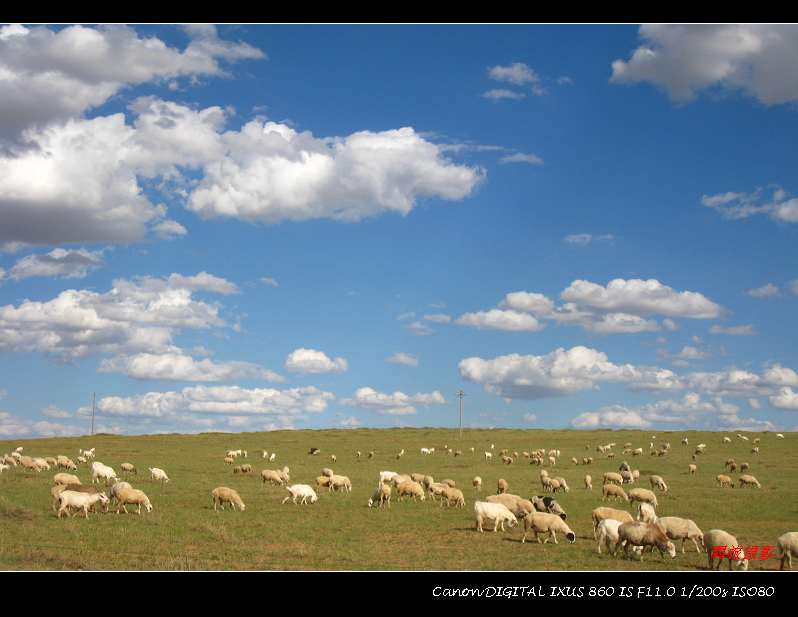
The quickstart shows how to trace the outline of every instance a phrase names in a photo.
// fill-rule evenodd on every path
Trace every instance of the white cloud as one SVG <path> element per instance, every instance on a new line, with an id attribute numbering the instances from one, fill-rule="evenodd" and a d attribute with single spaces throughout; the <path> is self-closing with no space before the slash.
<path id="1" fill-rule="evenodd" d="M 779 364 L 775 364 L 765 370 L 765 371 L 762 377 L 766 383 L 781 386 L 798 386 L 798 373 L 794 370 L 787 367 L 784 367 Z"/>
<path id="2" fill-rule="evenodd" d="M 524 63 L 516 62 L 505 66 L 498 65 L 490 68 L 488 72 L 490 78 L 498 81 L 510 83 L 517 86 L 529 85 L 532 91 L 537 97 L 547 93 L 541 82 L 540 78 L 534 70 Z"/>
<path id="3" fill-rule="evenodd" d="M 458 367 L 462 377 L 476 383 L 482 384 L 486 391 L 508 398 L 533 399 L 562 396 L 593 388 L 603 382 L 626 383 L 631 389 L 646 390 L 668 390 L 682 387 L 679 377 L 670 370 L 651 367 L 636 367 L 630 364 L 618 365 L 611 363 L 603 352 L 581 346 L 577 346 L 567 350 L 561 348 L 542 356 L 511 354 L 489 360 L 473 357 L 461 360 Z"/>
<path id="4" fill-rule="evenodd" d="M 286 359 L 285 363 L 285 367 L 288 371 L 296 373 L 310 373 L 314 374 L 327 373 L 338 373 L 346 371 L 348 367 L 347 361 L 341 357 L 337 357 L 332 359 L 323 352 L 311 349 L 299 348 L 290 353 Z"/>
<path id="5" fill-rule="evenodd" d="M 757 334 L 756 333 L 752 324 L 729 327 L 723 327 L 716 324 L 710 328 L 709 332 L 713 334 L 725 334 L 735 336 L 748 336 Z"/>
<path id="6" fill-rule="evenodd" d="M 320 413 L 326 410 L 329 401 L 334 399 L 334 395 L 312 386 L 282 390 L 270 388 L 262 389 L 247 389 L 236 386 L 195 386 L 185 388 L 178 392 L 154 392 L 128 397 L 106 397 L 97 401 L 97 413 L 101 415 L 128 417 L 142 417 L 178 419 L 185 414 L 264 415 L 274 415 L 284 417 L 297 417 L 307 413 Z M 85 413 L 89 408 L 81 408 L 80 412 Z"/>
<path id="7" fill-rule="evenodd" d="M 467 197 L 484 177 L 483 170 L 455 164 L 444 157 L 440 147 L 426 140 L 409 127 L 380 132 L 361 131 L 342 138 L 317 138 L 308 132 L 300 133 L 284 124 L 254 120 L 244 125 L 241 130 L 224 133 L 221 138 L 226 152 L 225 156 L 204 167 L 204 177 L 188 197 L 188 208 L 204 218 L 235 218 L 251 222 L 274 223 L 324 218 L 349 222 L 355 222 L 387 211 L 407 215 L 414 207 L 418 198 L 429 197 L 457 200 Z"/>
<path id="8" fill-rule="evenodd" d="M 531 315 L 510 310 L 491 309 L 493 310 L 471 313 L 467 313 L 458 318 L 455 323 L 461 325 L 479 328 L 495 329 L 509 331 L 517 331 L 536 332 L 541 330 L 545 327 L 536 319 Z"/>
<path id="9" fill-rule="evenodd" d="M 137 380 L 164 380 L 206 382 L 228 381 L 242 379 L 257 379 L 275 382 L 284 382 L 284 378 L 272 371 L 264 369 L 256 364 L 237 361 L 217 363 L 207 359 L 197 360 L 181 351 L 162 353 L 143 353 L 104 360 L 99 367 L 99 372 L 119 372 Z"/>
<path id="10" fill-rule="evenodd" d="M 537 421 L 537 417 L 536 414 L 532 413 L 527 413 L 523 415 L 523 420 L 528 423 L 533 423 Z"/>
<path id="11" fill-rule="evenodd" d="M 726 396 L 749 396 L 753 394 L 766 394 L 771 390 L 758 374 L 747 371 L 733 368 L 727 370 L 715 372 L 696 372 L 685 376 L 687 387 L 691 389 Z"/>
<path id="12" fill-rule="evenodd" d="M 431 328 L 421 321 L 416 321 L 405 327 L 414 335 L 417 336 L 428 336 L 434 333 L 434 332 Z"/>
<path id="13" fill-rule="evenodd" d="M 362 422 L 354 416 L 345 416 L 340 419 L 338 423 L 340 427 L 349 428 L 356 428 L 361 426 Z"/>
<path id="14" fill-rule="evenodd" d="M 777 221 L 785 223 L 798 223 L 798 198 L 787 199 L 788 195 L 781 187 L 774 187 L 770 200 L 765 199 L 763 195 L 764 191 L 760 188 L 751 193 L 740 193 L 730 192 L 709 196 L 704 194 L 701 199 L 702 205 L 714 209 L 727 219 L 734 220 L 744 219 L 759 214 L 765 214 Z M 750 290 L 762 292 L 758 295 L 752 294 L 756 297 L 765 297 L 778 294 L 768 285 L 758 290 Z"/>
<path id="15" fill-rule="evenodd" d="M 412 355 L 402 352 L 398 352 L 386 359 L 386 362 L 396 364 L 416 367 L 419 363 L 418 358 Z"/>
<path id="16" fill-rule="evenodd" d="M 266 285 L 274 287 L 279 287 L 279 284 L 275 278 L 269 277 L 263 277 L 259 280 Z"/>
<path id="17" fill-rule="evenodd" d="M 114 281 L 112 289 L 105 293 L 83 290 L 66 290 L 50 301 L 40 302 L 25 300 L 19 306 L 10 305 L 0 306 L 0 351 L 44 352 L 65 358 L 76 358 L 98 353 L 123 354 L 174 352 L 173 339 L 176 333 L 184 329 L 206 329 L 223 327 L 226 323 L 219 315 L 219 306 L 199 301 L 192 297 L 193 291 L 209 291 L 219 293 L 231 293 L 236 287 L 223 279 L 204 273 L 191 277 L 174 274 L 166 279 L 140 277 L 133 282 L 122 279 Z"/>
<path id="18" fill-rule="evenodd" d="M 771 283 L 767 283 L 767 284 L 761 287 L 748 290 L 746 293 L 750 296 L 760 298 L 772 297 L 779 296 L 780 292 L 779 288 Z"/>
<path id="19" fill-rule="evenodd" d="M 185 227 L 173 220 L 166 219 L 152 226 L 152 230 L 158 239 L 164 240 L 168 240 L 187 235 L 188 232 Z"/>
<path id="20" fill-rule="evenodd" d="M 615 237 L 611 234 L 594 235 L 586 233 L 581 233 L 579 234 L 572 234 L 567 236 L 562 240 L 569 244 L 579 246 L 586 246 L 595 241 L 598 242 L 612 242 Z"/>
<path id="21" fill-rule="evenodd" d="M 73 426 L 67 426 L 47 421 L 38 421 L 34 422 L 22 417 L 15 416 L 7 412 L 0 411 L 0 437 L 53 437 L 74 436 L 88 433 L 85 429 Z"/>
<path id="22" fill-rule="evenodd" d="M 102 251 L 89 251 L 84 249 L 70 250 L 57 248 L 49 253 L 29 255 L 19 260 L 12 268 L 9 274 L 9 278 L 16 280 L 34 277 L 83 278 L 90 272 L 102 266 Z"/>
<path id="23" fill-rule="evenodd" d="M 663 320 L 662 321 L 662 327 L 669 331 L 675 331 L 679 329 L 678 324 L 677 324 L 672 320 L 668 318 L 667 318 Z"/>
<path id="24" fill-rule="evenodd" d="M 515 100 L 520 100 L 526 98 L 526 94 L 525 93 L 504 89 L 492 89 L 483 93 L 482 97 L 495 101 L 506 99 Z"/>
<path id="25" fill-rule="evenodd" d="M 588 429 L 610 427 L 635 428 L 645 428 L 652 425 L 642 418 L 638 412 L 626 408 L 622 406 L 617 405 L 603 408 L 596 412 L 589 412 L 581 414 L 572 420 L 571 424 L 576 428 L 583 428 Z"/>
<path id="26" fill-rule="evenodd" d="M 654 279 L 645 280 L 635 279 L 614 279 L 608 283 L 606 287 L 584 280 L 575 280 L 560 295 L 565 300 L 577 303 L 581 306 L 604 311 L 614 311 L 640 315 L 651 314 L 698 319 L 716 318 L 722 312 L 719 306 L 699 293 L 690 291 L 678 292 Z"/>
<path id="27" fill-rule="evenodd" d="M 544 163 L 543 159 L 534 154 L 514 153 L 516 154 L 506 155 L 500 158 L 499 162 L 503 164 L 514 163 L 523 163 L 533 165 L 543 165 Z"/>
<path id="28" fill-rule="evenodd" d="M 57 407 L 58 406 L 50 405 L 42 410 L 42 415 L 47 417 L 60 419 L 72 417 L 71 413 Z"/>
<path id="29" fill-rule="evenodd" d="M 757 410 L 761 408 L 761 404 L 759 400 L 754 398 L 749 398 L 748 401 L 750 407 Z"/>
<path id="30" fill-rule="evenodd" d="M 50 123 L 79 117 L 84 111 L 101 105 L 127 86 L 185 76 L 224 75 L 220 60 L 229 61 L 264 58 L 262 52 L 244 43 L 235 43 L 218 39 L 213 25 L 201 33 L 194 31 L 190 44 L 182 51 L 167 45 L 156 37 L 142 38 L 131 28 L 123 26 L 105 26 L 93 28 L 78 25 L 64 27 L 57 31 L 44 27 L 29 28 L 17 25 L 0 26 L 0 141 L 17 139 L 27 127 L 41 127 Z"/>
<path id="31" fill-rule="evenodd" d="M 446 324 L 451 322 L 451 316 L 444 314 L 430 314 L 428 315 L 424 315 L 423 319 L 435 323 L 439 323 Z"/>
<path id="32" fill-rule="evenodd" d="M 798 392 L 793 391 L 791 387 L 781 387 L 776 394 L 770 396 L 769 399 L 771 405 L 779 409 L 792 410 L 798 410 Z"/>
<path id="33" fill-rule="evenodd" d="M 790 281 L 789 286 L 790 290 L 793 295 L 798 295 L 798 279 L 797 279 Z"/>
<path id="34" fill-rule="evenodd" d="M 342 400 L 342 404 L 371 410 L 383 415 L 411 415 L 417 413 L 416 406 L 442 405 L 447 403 L 442 395 L 438 390 L 430 393 L 417 393 L 413 395 L 408 395 L 400 391 L 389 394 L 379 392 L 369 387 L 361 387 L 356 390 L 354 398 Z"/>
<path id="35" fill-rule="evenodd" d="M 397 320 L 402 321 L 403 321 L 415 318 L 416 314 L 415 312 L 409 311 L 411 312 L 406 312 L 401 314 L 397 316 Z"/>
<path id="36" fill-rule="evenodd" d="M 676 358 L 689 361 L 700 360 L 705 359 L 709 357 L 708 353 L 697 348 L 693 346 L 684 346 L 682 349 L 675 357 Z"/>
<path id="37" fill-rule="evenodd" d="M 798 101 L 798 72 L 794 60 L 798 52 L 798 32 L 792 25 L 764 24 L 726 25 L 643 25 L 638 32 L 644 43 L 635 50 L 628 61 L 617 60 L 613 62 L 611 82 L 620 83 L 649 82 L 665 90 L 674 101 L 690 101 L 701 90 L 714 87 L 742 91 L 767 105 Z"/>

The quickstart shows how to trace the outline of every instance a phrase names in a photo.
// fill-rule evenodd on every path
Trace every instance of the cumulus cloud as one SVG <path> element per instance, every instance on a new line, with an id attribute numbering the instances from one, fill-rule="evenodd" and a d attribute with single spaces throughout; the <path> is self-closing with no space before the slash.
<path id="1" fill-rule="evenodd" d="M 768 283 L 761 287 L 748 290 L 746 294 L 753 297 L 760 298 L 775 297 L 780 295 L 780 291 L 778 287 L 772 283 Z"/>
<path id="2" fill-rule="evenodd" d="M 102 266 L 102 251 L 89 251 L 84 249 L 70 250 L 57 248 L 49 253 L 29 255 L 19 260 L 12 268 L 9 274 L 9 278 L 16 280 L 34 277 L 76 278 L 84 278 L 92 271 Z"/>
<path id="3" fill-rule="evenodd" d="M 507 99 L 514 100 L 520 100 L 526 98 L 526 94 L 524 93 L 506 89 L 492 89 L 483 93 L 482 97 L 495 101 Z"/>
<path id="4" fill-rule="evenodd" d="M 761 214 L 767 215 L 772 219 L 784 223 L 798 223 L 798 198 L 790 198 L 787 192 L 779 186 L 772 188 L 771 198 L 766 198 L 764 190 L 760 188 L 750 193 L 729 192 L 713 195 L 703 195 L 701 199 L 702 205 L 714 209 L 727 219 L 738 220 Z M 752 294 L 756 297 L 766 297 L 778 294 L 769 286 L 755 290 L 750 290 L 762 292 L 758 295 Z"/>
<path id="5" fill-rule="evenodd" d="M 435 332 L 427 325 L 421 321 L 415 321 L 405 327 L 414 335 L 417 336 L 429 336 Z"/>
<path id="6" fill-rule="evenodd" d="M 362 422 L 354 416 L 346 416 L 339 419 L 338 425 L 344 428 L 356 428 L 361 426 Z"/>
<path id="7" fill-rule="evenodd" d="M 396 364 L 416 367 L 419 363 L 418 358 L 412 355 L 405 353 L 401 352 L 397 352 L 391 356 L 386 359 L 386 362 Z"/>
<path id="8" fill-rule="evenodd" d="M 798 393 L 789 387 L 781 387 L 777 393 L 769 397 L 770 404 L 774 407 L 785 410 L 798 410 Z"/>
<path id="9" fill-rule="evenodd" d="M 225 156 L 204 167 L 204 177 L 188 197 L 188 208 L 203 218 L 235 218 L 251 222 L 274 223 L 324 218 L 349 222 L 354 222 L 386 212 L 409 214 L 419 198 L 434 197 L 451 200 L 461 200 L 471 193 L 484 176 L 482 169 L 458 165 L 445 158 L 440 147 L 424 139 L 410 127 L 379 132 L 361 131 L 342 138 L 317 138 L 309 132 L 300 133 L 284 124 L 254 120 L 244 125 L 241 130 L 224 133 L 221 138 L 225 149 Z"/>
<path id="10" fill-rule="evenodd" d="M 725 334 L 735 336 L 749 336 L 757 334 L 756 333 L 752 324 L 729 327 L 723 327 L 717 324 L 710 327 L 710 334 Z"/>
<path id="11" fill-rule="evenodd" d="M 488 73 L 489 77 L 497 81 L 508 83 L 518 86 L 529 86 L 534 95 L 539 96 L 547 94 L 546 90 L 543 86 L 540 78 L 534 69 L 524 63 L 516 62 L 509 65 L 503 66 L 499 65 L 489 68 Z"/>
<path id="12" fill-rule="evenodd" d="M 461 325 L 481 328 L 495 329 L 509 331 L 519 331 L 536 332 L 541 330 L 545 327 L 536 319 L 531 315 L 510 310 L 491 309 L 493 310 L 471 313 L 467 313 L 458 318 L 455 323 Z"/>
<path id="13" fill-rule="evenodd" d="M 95 28 L 77 25 L 64 27 L 57 31 L 41 26 L 30 28 L 18 25 L 0 26 L 0 142 L 17 140 L 25 129 L 79 117 L 84 112 L 104 103 L 127 86 L 182 77 L 224 75 L 221 61 L 229 62 L 265 57 L 261 51 L 247 44 L 219 39 L 212 25 L 203 32 L 193 31 L 190 44 L 183 50 L 171 47 L 156 37 L 141 37 L 134 29 L 123 26 L 103 26 Z"/>
<path id="14" fill-rule="evenodd" d="M 652 425 L 642 418 L 638 412 L 631 410 L 619 405 L 615 406 L 605 407 L 595 412 L 588 412 L 581 414 L 574 419 L 571 423 L 575 428 L 584 428 L 589 429 L 611 427 L 634 428 L 645 428 Z"/>
<path id="15" fill-rule="evenodd" d="M 370 387 L 362 387 L 357 389 L 353 398 L 343 400 L 342 404 L 356 407 L 371 410 L 383 415 L 411 415 L 417 413 L 416 406 L 444 405 L 446 401 L 440 391 L 434 391 L 430 393 L 417 393 L 413 395 L 408 395 L 400 391 L 396 391 L 392 394 L 382 393 Z"/>
<path id="16" fill-rule="evenodd" d="M 179 350 L 173 352 L 157 353 L 143 353 L 103 360 L 99 368 L 99 372 L 119 372 L 138 380 L 161 380 L 207 382 L 217 382 L 244 379 L 257 379 L 275 382 L 284 382 L 284 378 L 273 371 L 265 369 L 256 364 L 236 361 L 216 363 L 209 359 L 198 360 Z"/>
<path id="17" fill-rule="evenodd" d="M 174 351 L 173 337 L 183 329 L 210 329 L 226 326 L 225 322 L 219 315 L 219 306 L 193 299 L 193 292 L 200 291 L 231 293 L 235 287 L 232 283 L 205 273 L 190 277 L 174 274 L 167 278 L 140 277 L 132 281 L 121 279 L 114 281 L 112 289 L 105 293 L 71 289 L 62 292 L 52 300 L 42 302 L 26 300 L 17 306 L 11 305 L 0 306 L 0 351 L 43 352 L 63 358 L 77 358 L 99 353 L 126 355 L 140 353 L 162 353 Z"/>
<path id="18" fill-rule="evenodd" d="M 512 354 L 498 357 L 488 360 L 477 357 L 465 358 L 458 363 L 460 375 L 467 380 L 483 385 L 486 391 L 512 399 L 535 399 L 562 396 L 593 388 L 602 382 L 623 383 L 632 389 L 641 390 L 671 390 L 683 387 L 678 376 L 669 370 L 653 367 L 637 367 L 629 364 L 617 365 L 609 361 L 606 354 L 583 346 L 577 346 L 567 350 L 561 348 L 542 356 Z"/>
<path id="19" fill-rule="evenodd" d="M 798 52 L 798 31 L 791 25 L 766 24 L 726 25 L 642 25 L 638 33 L 643 42 L 627 61 L 619 60 L 613 61 L 611 83 L 649 82 L 662 89 L 675 101 L 690 101 L 701 90 L 714 87 L 744 92 L 767 105 L 786 103 L 798 100 L 798 72 L 794 60 Z"/>
<path id="20" fill-rule="evenodd" d="M 309 373 L 313 374 L 330 373 L 338 373 L 346 371 L 348 367 L 347 361 L 341 357 L 337 357 L 332 359 L 323 352 L 311 349 L 299 348 L 290 353 L 286 359 L 285 363 L 285 367 L 288 371 L 296 373 Z"/>
<path id="21" fill-rule="evenodd" d="M 61 419 L 72 417 L 72 414 L 54 405 L 50 405 L 42 410 L 42 413 L 45 417 Z"/>
<path id="22" fill-rule="evenodd" d="M 87 433 L 86 429 L 73 426 L 68 426 L 47 421 L 32 421 L 28 419 L 13 415 L 7 412 L 0 411 L 0 437 L 60 437 L 81 435 Z"/>

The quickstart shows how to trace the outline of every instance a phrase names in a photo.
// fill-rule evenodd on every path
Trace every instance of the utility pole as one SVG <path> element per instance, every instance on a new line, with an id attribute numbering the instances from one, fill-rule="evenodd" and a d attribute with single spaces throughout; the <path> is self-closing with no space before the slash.
<path id="1" fill-rule="evenodd" d="M 92 437 L 94 435 L 95 417 L 95 405 L 96 393 L 93 392 L 92 401 L 92 406 L 91 427 L 91 433 Z"/>
<path id="2" fill-rule="evenodd" d="M 463 407 L 463 398 L 465 395 L 462 389 L 458 391 L 457 395 L 459 399 L 459 436 L 462 440 L 462 429 Z"/>

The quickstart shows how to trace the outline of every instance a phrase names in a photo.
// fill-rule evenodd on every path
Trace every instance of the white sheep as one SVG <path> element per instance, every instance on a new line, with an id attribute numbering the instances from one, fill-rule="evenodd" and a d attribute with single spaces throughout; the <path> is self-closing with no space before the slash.
<path id="1" fill-rule="evenodd" d="M 588 490 L 592 490 L 593 488 L 591 475 L 587 474 L 586 474 L 584 478 L 585 489 Z"/>
<path id="2" fill-rule="evenodd" d="M 220 508 L 224 511 L 224 504 L 229 503 L 234 511 L 237 506 L 241 511 L 245 511 L 245 506 L 239 494 L 233 489 L 226 487 L 218 487 L 212 490 L 212 498 L 215 512 L 217 509 L 217 505 L 222 507 Z"/>
<path id="3" fill-rule="evenodd" d="M 540 543 L 539 533 L 549 533 L 544 543 L 551 539 L 557 545 L 556 531 L 564 534 L 570 543 L 574 543 L 576 539 L 576 535 L 565 522 L 561 517 L 554 514 L 538 512 L 533 512 L 524 517 L 524 534 L 522 538 L 524 544 L 527 533 L 531 530 L 534 535 L 536 540 Z"/>
<path id="4" fill-rule="evenodd" d="M 313 488 L 308 485 L 302 484 L 291 485 L 286 487 L 290 495 L 282 501 L 283 504 L 290 499 L 295 504 L 297 503 L 297 499 L 301 499 L 301 504 L 306 504 L 309 499 L 311 504 L 317 501 L 318 497 Z"/>
<path id="5" fill-rule="evenodd" d="M 776 437 L 780 439 L 784 439 L 785 438 L 783 434 L 779 433 L 778 434 L 777 432 Z"/>
<path id="6" fill-rule="evenodd" d="M 121 488 L 114 493 L 118 504 L 116 512 L 118 515 L 120 507 L 127 513 L 126 504 L 138 505 L 137 514 L 141 515 L 141 508 L 143 504 L 149 514 L 153 508 L 148 498 L 144 492 L 140 490 L 131 488 Z"/>
<path id="7" fill-rule="evenodd" d="M 379 475 L 378 485 L 384 483 L 391 483 L 394 478 L 399 475 L 397 472 L 389 471 L 381 471 Z"/>
<path id="8" fill-rule="evenodd" d="M 485 451 L 484 453 L 486 461 L 487 462 L 488 462 L 492 459 L 492 455 L 493 456 L 491 452 Z"/>
<path id="9" fill-rule="evenodd" d="M 784 570 L 786 565 L 791 571 L 792 565 L 792 556 L 798 557 L 798 532 L 787 532 L 778 538 L 776 542 L 779 552 L 779 556 L 781 560 L 780 565 L 780 570 Z"/>
<path id="10" fill-rule="evenodd" d="M 744 558 L 744 553 L 736 537 L 723 530 L 717 529 L 713 529 L 704 534 L 703 541 L 707 552 L 709 569 L 713 570 L 715 547 L 723 547 L 722 555 L 719 558 L 717 569 L 719 570 L 725 557 L 729 559 L 729 570 L 736 569 L 745 572 L 748 568 L 748 560 Z"/>
<path id="11" fill-rule="evenodd" d="M 741 488 L 745 486 L 754 486 L 757 488 L 761 488 L 761 483 L 752 475 L 748 474 L 744 474 L 739 477 L 739 487 Z"/>
<path id="12" fill-rule="evenodd" d="M 597 541 L 598 539 L 597 550 L 600 555 L 602 544 L 610 555 L 615 555 L 617 547 L 619 543 L 618 529 L 623 522 L 613 519 L 604 519 L 599 522 L 597 529 Z M 633 550 L 640 558 L 642 556 L 643 547 L 634 546 Z"/>
<path id="13" fill-rule="evenodd" d="M 597 528 L 602 520 L 611 519 L 621 522 L 633 522 L 633 517 L 628 511 L 615 509 L 608 507 L 601 506 L 594 509 L 591 516 L 593 523 L 594 538 L 596 538 Z"/>
<path id="14" fill-rule="evenodd" d="M 658 475 L 650 475 L 650 483 L 652 488 L 656 488 L 666 493 L 668 492 L 668 487 L 662 477 Z"/>
<path id="15" fill-rule="evenodd" d="M 379 487 L 374 492 L 368 502 L 368 506 L 372 507 L 374 503 L 379 503 L 379 507 L 383 507 L 383 505 L 387 503 L 390 508 L 390 501 L 392 490 L 388 484 L 381 483 Z"/>
<path id="16" fill-rule="evenodd" d="M 644 548 L 648 546 L 655 547 L 659 550 L 662 557 L 666 552 L 671 558 L 675 558 L 676 552 L 675 546 L 668 538 L 662 529 L 655 524 L 651 524 L 640 522 L 627 522 L 620 525 L 618 529 L 618 539 L 616 542 L 616 549 L 619 544 L 623 544 L 626 555 L 628 556 L 630 548 L 637 546 Z M 644 556 L 640 552 L 640 560 Z"/>
<path id="17" fill-rule="evenodd" d="M 63 490 L 58 497 L 59 501 L 58 518 L 61 518 L 62 511 L 69 513 L 69 508 L 73 508 L 84 511 L 85 517 L 88 520 L 88 511 L 90 507 L 99 502 L 105 505 L 109 502 L 109 498 L 103 492 L 91 494 L 78 492 L 70 490 Z"/>
<path id="18" fill-rule="evenodd" d="M 91 466 L 92 478 L 92 483 L 98 483 L 101 479 L 105 481 L 106 484 L 112 480 L 118 480 L 117 476 L 113 468 L 105 465 L 98 461 L 94 461 Z"/>
<path id="19" fill-rule="evenodd" d="M 272 452 L 269 457 L 269 462 L 273 462 L 276 458 L 276 453 L 274 452 Z"/>
<path id="20" fill-rule="evenodd" d="M 347 492 L 351 493 L 352 489 L 352 485 L 350 479 L 346 476 L 338 475 L 334 475 L 330 477 L 330 491 L 336 491 L 342 489 Z"/>
<path id="21" fill-rule="evenodd" d="M 514 514 L 505 506 L 499 503 L 495 503 L 476 501 L 474 508 L 476 519 L 476 530 L 482 533 L 483 529 L 482 525 L 485 520 L 494 520 L 494 532 L 501 528 L 502 533 L 504 530 L 505 521 L 511 527 L 517 525 L 518 521 Z"/>
<path id="22" fill-rule="evenodd" d="M 672 516 L 658 518 L 657 522 L 664 530 L 669 539 L 674 540 L 682 539 L 682 553 L 685 554 L 685 541 L 689 539 L 695 546 L 698 553 L 704 551 L 704 534 L 693 520 Z M 699 549 L 698 541 L 703 545 Z"/>
<path id="23" fill-rule="evenodd" d="M 148 468 L 151 473 L 151 479 L 157 481 L 161 481 L 165 483 L 169 483 L 169 478 L 164 470 L 159 468 Z"/>
<path id="24" fill-rule="evenodd" d="M 652 523 L 657 522 L 658 518 L 655 511 L 653 506 L 649 503 L 645 502 L 640 502 L 638 505 L 638 514 L 636 518 L 637 520 L 641 520 L 646 523 Z"/>
<path id="25" fill-rule="evenodd" d="M 472 481 L 473 486 L 477 491 L 481 490 L 482 482 L 482 480 L 480 476 L 475 476 Z"/>
<path id="26" fill-rule="evenodd" d="M 640 488 L 630 489 L 628 494 L 628 498 L 631 503 L 636 501 L 649 503 L 656 508 L 658 507 L 658 502 L 655 494 L 651 490 Z"/>

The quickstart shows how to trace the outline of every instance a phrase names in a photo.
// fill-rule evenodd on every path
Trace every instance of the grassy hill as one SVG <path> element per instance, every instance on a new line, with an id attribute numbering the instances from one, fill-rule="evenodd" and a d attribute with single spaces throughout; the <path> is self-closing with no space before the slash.
<path id="1" fill-rule="evenodd" d="M 745 433 L 752 441 L 744 442 L 731 433 L 732 444 L 721 444 L 723 433 L 679 432 L 539 430 L 464 430 L 462 441 L 451 429 L 362 429 L 283 431 L 260 433 L 93 437 L 0 441 L 0 455 L 24 445 L 24 454 L 43 457 L 64 454 L 76 461 L 79 448 L 96 447 L 96 459 L 120 471 L 121 462 L 134 462 L 140 474 L 129 481 L 147 493 L 155 507 L 151 514 L 104 514 L 58 520 L 51 509 L 52 471 L 38 474 L 17 468 L 0 474 L 0 569 L 31 569 L 154 570 L 184 569 L 485 570 L 554 570 L 689 569 L 706 568 L 706 554 L 696 554 L 690 543 L 687 554 L 665 562 L 659 555 L 647 555 L 642 563 L 597 554 L 590 518 L 591 510 L 601 503 L 601 477 L 604 471 L 616 471 L 624 458 L 641 473 L 640 485 L 649 489 L 648 474 L 660 474 L 669 484 L 670 494 L 660 498 L 659 514 L 693 518 L 703 531 L 718 527 L 736 535 L 743 545 L 773 545 L 780 534 L 798 529 L 798 453 L 793 432 L 778 440 L 773 433 Z M 540 493 L 539 468 L 521 457 L 512 465 L 502 465 L 498 455 L 502 448 L 520 452 L 543 448 L 561 450 L 561 458 L 550 473 L 565 476 L 572 490 L 557 495 L 577 536 L 576 544 L 521 544 L 518 527 L 504 533 L 475 533 L 471 480 L 476 474 L 483 478 L 482 496 L 495 493 L 498 478 L 509 481 L 509 491 L 526 497 Z M 466 509 L 442 508 L 436 503 L 397 502 L 395 494 L 390 509 L 367 508 L 367 502 L 382 469 L 406 473 L 423 472 L 438 479 L 453 478 L 466 496 Z M 320 500 L 311 506 L 281 505 L 286 489 L 261 484 L 260 469 L 290 467 L 291 483 L 314 484 L 323 466 L 352 478 L 352 494 L 319 492 Z M 750 464 L 763 489 L 720 489 L 714 482 L 728 456 Z M 246 512 L 213 512 L 210 491 L 219 485 L 237 489 L 247 506 Z M 227 449 L 246 449 L 255 471 L 251 476 L 235 475 L 222 460 Z M 670 440 L 672 452 L 664 457 L 648 457 L 650 436 L 656 434 L 655 446 Z M 148 466 L 164 468 L 172 481 L 163 487 L 149 480 Z M 691 477 L 687 472 L 696 443 L 707 443 L 706 454 L 697 458 L 698 474 Z M 621 456 L 625 441 L 644 448 L 645 457 Z M 615 460 L 596 452 L 596 445 L 617 442 Z M 751 569 L 777 569 L 779 561 L 751 561 Z M 570 458 L 594 457 L 592 466 L 573 465 Z M 81 464 L 77 473 L 85 485 L 90 482 L 89 470 Z M 594 491 L 583 489 L 584 473 L 593 475 Z M 261 459 L 263 449 L 278 454 L 273 464 Z M 444 454 L 443 445 L 464 451 L 460 457 Z M 749 453 L 755 436 L 761 438 L 759 455 Z M 483 453 L 495 443 L 494 460 L 488 464 Z M 421 456 L 420 447 L 436 447 L 434 456 Z M 321 448 L 321 455 L 309 456 L 309 447 Z M 407 453 L 397 462 L 396 455 L 403 447 Z M 686 435 L 691 445 L 680 445 Z"/>

